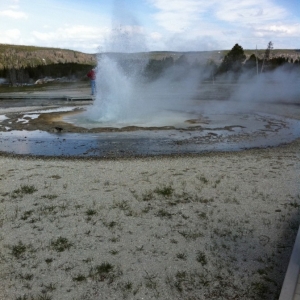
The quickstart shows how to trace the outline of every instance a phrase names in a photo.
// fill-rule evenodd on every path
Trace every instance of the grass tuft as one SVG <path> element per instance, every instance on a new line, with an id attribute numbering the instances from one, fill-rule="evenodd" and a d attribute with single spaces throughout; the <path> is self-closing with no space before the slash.
<path id="1" fill-rule="evenodd" d="M 52 200 L 57 198 L 58 196 L 54 194 L 45 194 L 47 195 L 43 195 L 40 197 L 47 199 Z"/>
<path id="2" fill-rule="evenodd" d="M 196 232 L 190 231 L 178 231 L 178 233 L 182 235 L 186 240 L 195 240 L 200 237 L 203 237 L 203 233 L 195 231 Z"/>
<path id="3" fill-rule="evenodd" d="M 178 253 L 176 256 L 178 259 L 185 260 L 187 259 L 187 255 L 184 253 Z"/>
<path id="4" fill-rule="evenodd" d="M 32 210 L 27 210 L 29 211 L 25 211 L 21 217 L 21 220 L 26 220 L 31 216 L 34 211 Z"/>
<path id="5" fill-rule="evenodd" d="M 86 211 L 86 215 L 88 216 L 92 216 L 97 214 L 97 211 L 93 209 L 89 209 Z"/>
<path id="6" fill-rule="evenodd" d="M 27 246 L 20 241 L 19 241 L 17 245 L 12 246 L 12 255 L 18 259 L 26 252 L 27 248 Z"/>
<path id="7" fill-rule="evenodd" d="M 198 251 L 196 258 L 197 261 L 202 264 L 202 266 L 206 265 L 207 263 L 207 259 L 205 253 L 201 251 Z"/>
<path id="8" fill-rule="evenodd" d="M 209 181 L 205 178 L 207 177 L 201 176 L 198 177 L 198 178 L 203 184 L 207 184 L 208 182 Z"/>
<path id="9" fill-rule="evenodd" d="M 114 268 L 115 269 L 113 265 L 107 262 L 105 262 L 100 265 L 95 266 L 90 269 L 89 276 L 92 280 L 96 280 L 103 281 L 107 279 L 109 279 L 112 281 L 115 276 L 114 272 Z"/>
<path id="10" fill-rule="evenodd" d="M 53 262 L 53 258 L 46 258 L 45 261 L 48 265 L 49 264 Z"/>
<path id="11" fill-rule="evenodd" d="M 167 198 L 173 195 L 174 190 L 169 184 L 168 186 L 164 186 L 159 188 L 156 188 L 154 191 L 155 193 L 162 196 L 166 198 Z"/>
<path id="12" fill-rule="evenodd" d="M 74 280 L 72 281 L 81 282 L 86 280 L 86 277 L 84 275 L 80 274 L 72 278 Z"/>
<path id="13" fill-rule="evenodd" d="M 26 194 L 32 194 L 37 191 L 37 190 L 34 185 L 21 185 L 19 189 L 14 190 L 12 193 L 12 198 L 17 198 L 18 196 L 21 197 L 25 195 Z"/>
<path id="14" fill-rule="evenodd" d="M 166 218 L 170 219 L 172 218 L 172 214 L 167 211 L 164 209 L 160 209 L 156 214 L 156 216 L 162 218 Z"/>
<path id="15" fill-rule="evenodd" d="M 149 201 L 153 199 L 153 193 L 152 191 L 148 191 L 143 194 L 142 195 L 142 201 Z"/>
<path id="16" fill-rule="evenodd" d="M 69 242 L 67 238 L 62 237 L 58 237 L 56 240 L 52 240 L 51 243 L 51 248 L 58 252 L 62 252 L 68 249 L 73 246 L 73 243 Z"/>

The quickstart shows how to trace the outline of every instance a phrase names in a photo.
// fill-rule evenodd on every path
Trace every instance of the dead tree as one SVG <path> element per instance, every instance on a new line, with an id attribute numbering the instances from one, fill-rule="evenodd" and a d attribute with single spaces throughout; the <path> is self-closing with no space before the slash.
<path id="1" fill-rule="evenodd" d="M 270 41 L 268 44 L 268 46 L 265 52 L 263 61 L 261 69 L 261 73 L 263 72 L 264 68 L 265 62 L 269 60 L 270 56 L 270 53 L 273 48 L 273 43 Z"/>

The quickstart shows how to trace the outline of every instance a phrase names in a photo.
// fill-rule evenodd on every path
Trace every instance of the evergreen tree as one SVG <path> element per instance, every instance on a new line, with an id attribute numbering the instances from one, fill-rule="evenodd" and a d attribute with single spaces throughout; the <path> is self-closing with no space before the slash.
<path id="1" fill-rule="evenodd" d="M 218 74 L 229 72 L 237 73 L 241 71 L 242 65 L 246 58 L 243 48 L 239 45 L 235 44 L 233 48 L 227 53 L 222 62 L 218 70 Z"/>

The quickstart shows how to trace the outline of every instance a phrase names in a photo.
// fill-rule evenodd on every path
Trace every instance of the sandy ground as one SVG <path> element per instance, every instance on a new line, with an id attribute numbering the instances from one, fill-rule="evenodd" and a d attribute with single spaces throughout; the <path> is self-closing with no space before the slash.
<path id="1" fill-rule="evenodd" d="M 118 160 L 86 160 L 40 159 L 0 157 L 0 299 L 206 299 L 278 299 L 299 224 L 300 210 L 300 190 L 299 185 L 300 163 L 300 140 L 291 144 L 272 149 L 254 150 L 232 153 L 216 153 L 174 158 L 154 158 Z"/>

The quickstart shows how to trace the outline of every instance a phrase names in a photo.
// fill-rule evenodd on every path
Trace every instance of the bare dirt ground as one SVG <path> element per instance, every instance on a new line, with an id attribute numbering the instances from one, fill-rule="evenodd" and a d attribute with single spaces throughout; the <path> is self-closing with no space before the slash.
<path id="1" fill-rule="evenodd" d="M 300 210 L 299 171 L 299 141 L 291 145 L 272 149 L 202 155 L 194 157 L 116 160 L 96 161 L 24 159 L 0 157 L 0 183 L 1 187 L 0 206 L 1 244 L 0 299 L 277 299 L 280 291 L 299 224 Z"/>

